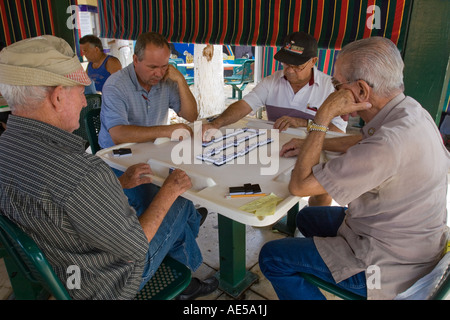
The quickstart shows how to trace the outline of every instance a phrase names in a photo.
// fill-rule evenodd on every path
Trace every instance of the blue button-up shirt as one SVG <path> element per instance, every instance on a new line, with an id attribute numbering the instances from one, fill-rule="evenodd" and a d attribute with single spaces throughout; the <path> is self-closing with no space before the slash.
<path id="1" fill-rule="evenodd" d="M 99 135 L 99 145 L 104 149 L 115 145 L 108 131 L 115 126 L 124 125 L 149 126 L 164 125 L 168 124 L 168 119 L 169 107 L 179 114 L 181 107 L 178 86 L 175 82 L 168 80 L 163 81 L 153 86 L 149 92 L 139 84 L 133 63 L 128 66 L 110 76 L 103 88 L 101 119 L 101 129 Z"/>

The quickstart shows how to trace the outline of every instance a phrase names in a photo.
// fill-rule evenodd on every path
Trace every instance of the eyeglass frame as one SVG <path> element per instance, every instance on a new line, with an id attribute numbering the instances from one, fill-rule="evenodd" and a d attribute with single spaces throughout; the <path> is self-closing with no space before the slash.
<path id="1" fill-rule="evenodd" d="M 336 92 L 337 91 L 340 89 L 339 87 L 345 84 L 354 83 L 352 82 L 361 81 L 365 81 L 369 86 L 373 88 L 373 85 L 367 82 L 366 80 L 360 79 L 344 82 L 337 82 L 338 80 L 333 77 L 332 76 L 331 82 L 332 80 L 332 84 Z"/>
<path id="2" fill-rule="evenodd" d="M 296 72 L 300 72 L 306 69 L 307 65 L 312 59 L 312 58 L 303 64 L 303 68 L 300 69 L 300 66 L 302 65 L 293 65 L 282 62 L 281 61 L 281 66 L 282 64 L 284 70 L 288 70 L 286 69 L 291 68 Z"/>

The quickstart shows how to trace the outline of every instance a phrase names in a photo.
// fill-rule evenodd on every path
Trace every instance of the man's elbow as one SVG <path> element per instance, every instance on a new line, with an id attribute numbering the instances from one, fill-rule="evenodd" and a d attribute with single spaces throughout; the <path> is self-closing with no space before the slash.
<path id="1" fill-rule="evenodd" d="M 180 116 L 185 119 L 185 120 L 190 122 L 194 122 L 198 119 L 199 113 L 197 110 L 193 110 L 192 112 L 186 113 L 184 114 L 182 113 L 178 115 Z"/>
<path id="2" fill-rule="evenodd" d="M 125 140 L 118 138 L 114 138 L 116 137 L 111 136 L 112 142 L 113 140 L 114 145 L 119 145 L 125 143 Z"/>
<path id="3" fill-rule="evenodd" d="M 319 195 L 327 193 L 327 192 L 319 182 L 315 178 L 312 174 L 310 176 L 302 180 L 298 179 L 291 179 L 288 188 L 290 193 L 295 196 L 301 197 L 305 197 Z"/>
<path id="4" fill-rule="evenodd" d="M 109 131 L 110 136 L 114 144 L 117 145 L 127 142 L 131 142 L 129 141 L 124 141 L 127 139 L 124 139 L 125 136 L 123 132 L 122 131 L 122 127 L 124 126 L 118 126 L 111 128 Z"/>
<path id="5" fill-rule="evenodd" d="M 190 119 L 188 120 L 191 122 L 193 122 L 197 120 L 199 115 L 198 109 L 197 111 L 196 109 L 192 114 Z"/>
<path id="6" fill-rule="evenodd" d="M 304 183 L 291 180 L 288 187 L 289 189 L 289 191 L 292 195 L 302 197 L 308 196 L 310 195 L 308 192 L 309 188 L 306 187 Z"/>

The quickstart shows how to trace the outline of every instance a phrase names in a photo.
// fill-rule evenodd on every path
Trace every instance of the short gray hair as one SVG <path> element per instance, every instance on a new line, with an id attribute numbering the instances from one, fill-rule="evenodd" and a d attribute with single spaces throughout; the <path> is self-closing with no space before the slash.
<path id="1" fill-rule="evenodd" d="M 6 100 L 13 113 L 17 111 L 24 112 L 36 109 L 47 97 L 56 87 L 42 86 L 18 86 L 14 85 L 0 84 L 0 91 L 3 96 Z"/>
<path id="2" fill-rule="evenodd" d="M 372 37 L 353 42 L 346 45 L 338 55 L 338 58 L 342 64 L 342 75 L 349 81 L 363 80 L 372 86 L 374 93 L 383 97 L 388 97 L 399 90 L 404 91 L 403 73 L 404 63 L 398 49 L 391 40 L 381 37 Z"/>

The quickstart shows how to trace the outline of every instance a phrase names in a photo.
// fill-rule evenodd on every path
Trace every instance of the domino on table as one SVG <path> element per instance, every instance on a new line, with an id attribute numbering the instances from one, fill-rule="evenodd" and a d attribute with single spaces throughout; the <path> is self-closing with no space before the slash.
<path id="1" fill-rule="evenodd" d="M 270 138 L 263 141 L 257 142 L 253 144 L 246 147 L 243 151 L 237 152 L 227 155 L 223 155 L 217 159 L 214 160 L 213 164 L 217 166 L 221 166 L 230 161 L 240 156 L 244 156 L 256 148 L 264 145 L 269 144 L 274 141 L 272 140 L 274 139 Z M 210 159 L 204 161 L 211 161 L 214 159 L 212 158 L 208 158 Z M 201 155 L 202 159 L 207 159 L 203 157 L 205 155 Z M 205 156 L 208 157 L 208 155 Z"/>

